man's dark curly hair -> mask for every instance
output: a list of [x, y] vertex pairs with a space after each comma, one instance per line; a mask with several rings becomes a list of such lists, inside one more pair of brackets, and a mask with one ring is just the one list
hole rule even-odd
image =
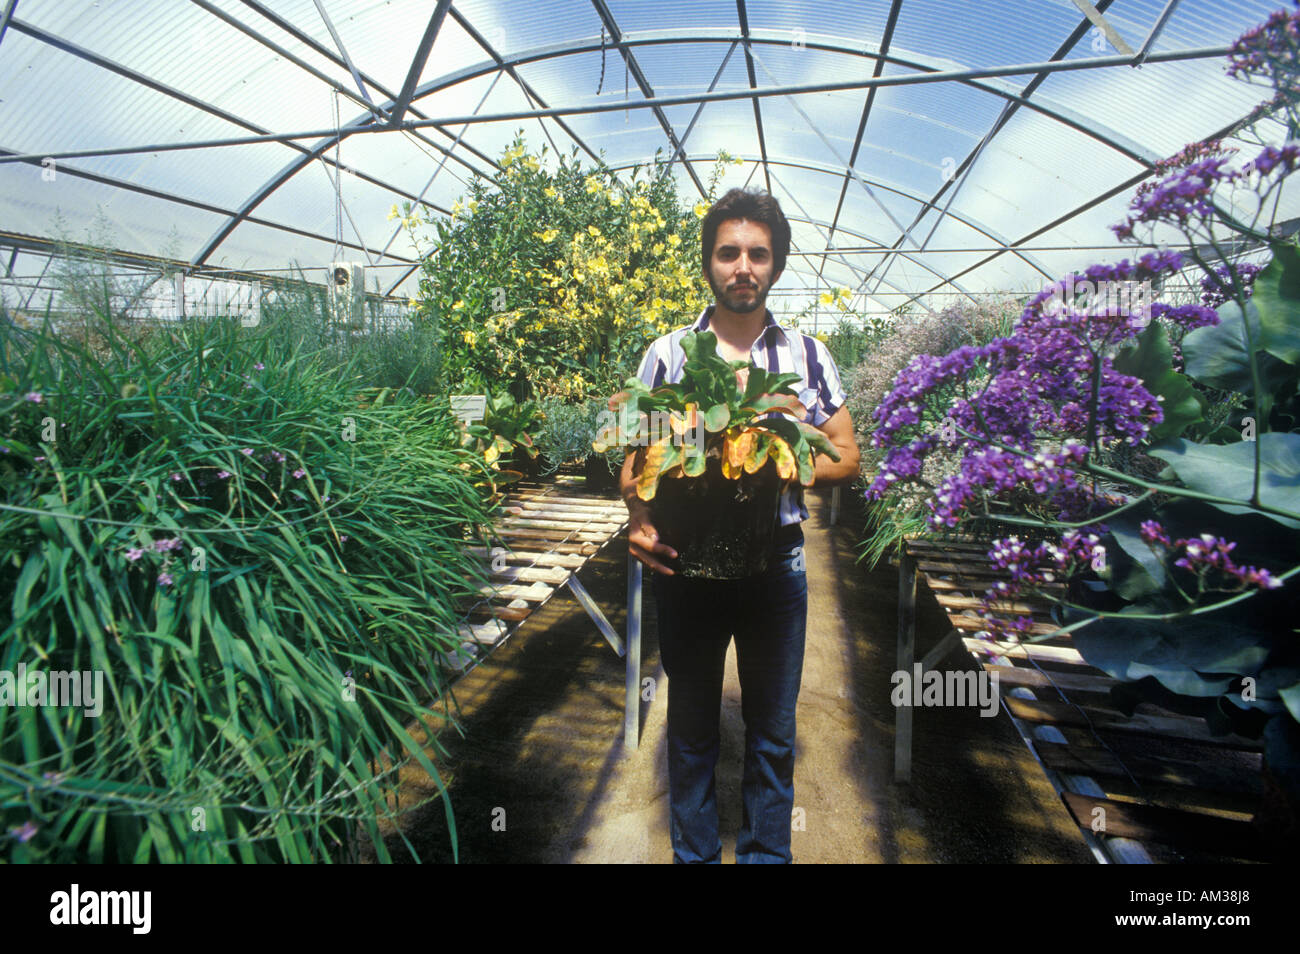
[[783, 272], [790, 246], [791, 228], [776, 199], [767, 191], [733, 188], [716, 201], [704, 217], [702, 225], [702, 264], [705, 274], [709, 274], [709, 268], [719, 226], [722, 222], [735, 219], [743, 219], [768, 225], [772, 236], [774, 268], [772, 282]]

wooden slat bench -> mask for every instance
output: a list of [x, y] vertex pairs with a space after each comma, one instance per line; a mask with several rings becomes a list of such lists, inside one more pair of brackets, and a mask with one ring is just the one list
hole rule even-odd
[[[629, 618], [629, 639], [624, 641], [576, 576], [587, 563], [627, 527], [628, 509], [617, 496], [589, 493], [580, 479], [558, 476], [552, 482], [521, 482], [511, 487], [493, 528], [494, 545], [469, 548], [486, 563], [491, 581], [479, 591], [480, 599], [466, 609], [457, 631], [462, 641], [457, 651], [439, 654], [441, 662], [455, 680], [470, 672], [559, 591], [566, 588], [580, 604], [616, 653], [626, 659], [627, 701], [635, 725], [638, 713], [640, 656], [639, 629]], [[639, 577], [637, 573], [638, 619], [639, 624]]]
[[[988, 641], [976, 609], [985, 590], [997, 576], [987, 561], [988, 545], [968, 538], [938, 541], [917, 538], [905, 540], [900, 569], [898, 669], [912, 674], [915, 660], [915, 603], [918, 578], [924, 579], [953, 628], [921, 661], [922, 672], [930, 670], [961, 643], [989, 674], [997, 673], [1001, 707], [1053, 786], [1098, 862], [1151, 863], [1158, 846], [1195, 853], [1203, 860], [1275, 860], [1279, 849], [1262, 838], [1249, 821], [1261, 802], [1261, 742], [1234, 735], [1212, 735], [1203, 720], [1142, 703], [1130, 717], [1114, 708], [1107, 693], [1118, 681], [1087, 664], [1067, 634], [1038, 642]], [[895, 781], [910, 780], [912, 706], [896, 708]], [[1056, 632], [1045, 603], [1021, 597], [1013, 610], [1031, 615], [1034, 635]]]

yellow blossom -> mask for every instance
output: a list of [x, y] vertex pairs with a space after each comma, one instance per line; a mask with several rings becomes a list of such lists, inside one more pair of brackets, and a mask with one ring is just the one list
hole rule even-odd
[[669, 247], [676, 248], [680, 246], [680, 237], [675, 234], [668, 236], [667, 240]]
[[652, 247], [651, 251], [653, 255], [658, 256], [662, 255], [665, 249], [663, 242], [658, 242]]
[[828, 292], [822, 292], [819, 297], [821, 304], [830, 304], [833, 300], [832, 295]]
[[552, 187], [548, 185], [543, 191], [546, 196], [551, 198], [555, 198], [557, 194], [556, 190]]
[[392, 221], [400, 217], [400, 213], [397, 205], [395, 203], [391, 208], [388, 217], [388, 221]]
[[419, 304], [418, 300], [412, 297], [408, 299], [408, 307], [413, 309], [418, 308]]
[[588, 232], [591, 236], [596, 237], [601, 235], [600, 229], [593, 225], [587, 227]]
[[464, 330], [462, 333], [463, 340], [468, 344], [472, 346], [476, 341], [476, 334], [471, 330]]
[[702, 219], [708, 213], [708, 206], [702, 201], [694, 205], [694, 212], [697, 217]]
[[621, 206], [622, 202], [622, 198], [617, 195], [611, 195], [609, 199], [611, 205], [615, 207]]
[[464, 305], [464, 300], [457, 300], [453, 305], [453, 310], [459, 310], [463, 309]]

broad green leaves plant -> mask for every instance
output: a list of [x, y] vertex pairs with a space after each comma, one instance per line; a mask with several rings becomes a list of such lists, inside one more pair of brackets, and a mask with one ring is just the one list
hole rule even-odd
[[612, 418], [592, 445], [599, 453], [612, 446], [644, 447], [648, 450], [636, 491], [642, 500], [653, 500], [661, 479], [702, 476], [709, 458], [718, 458], [725, 478], [734, 479], [754, 473], [771, 460], [781, 480], [811, 486], [815, 476], [814, 453], [823, 453], [838, 461], [840, 456], [823, 432], [802, 421], [806, 412], [790, 386], [800, 378], [796, 373], [770, 373], [741, 359], [729, 362], [717, 354], [714, 332], [686, 332], [681, 343], [687, 357], [681, 381], [651, 389], [636, 377], [628, 378], [622, 391], [615, 395]]

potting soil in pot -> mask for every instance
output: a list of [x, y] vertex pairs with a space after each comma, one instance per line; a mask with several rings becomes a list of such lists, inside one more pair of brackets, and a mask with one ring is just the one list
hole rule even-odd
[[696, 477], [668, 478], [661, 480], [651, 507], [652, 518], [660, 540], [678, 552], [678, 559], [664, 562], [685, 578], [739, 579], [765, 572], [778, 517], [781, 484], [774, 465], [770, 460], [754, 474], [743, 474], [738, 480], [724, 478], [719, 460], [709, 458], [704, 476]]

